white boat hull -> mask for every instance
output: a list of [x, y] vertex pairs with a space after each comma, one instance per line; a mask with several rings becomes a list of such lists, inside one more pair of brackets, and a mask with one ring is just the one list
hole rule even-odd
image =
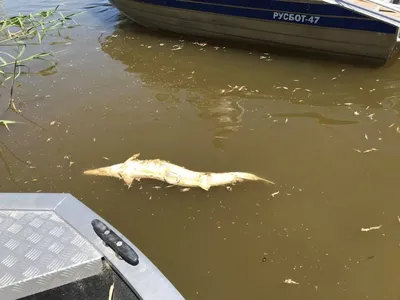
[[112, 4], [116, 6], [120, 11], [135, 22], [145, 26], [187, 35], [238, 41], [246, 43], [267, 44], [302, 48], [304, 50], [318, 51], [327, 54], [353, 56], [379, 64], [385, 64], [398, 50], [397, 34], [360, 30], [354, 30], [339, 28], [312, 26], [304, 24], [279, 22], [279, 21], [256, 19], [192, 10], [150, 4], [133, 0], [111, 0]]

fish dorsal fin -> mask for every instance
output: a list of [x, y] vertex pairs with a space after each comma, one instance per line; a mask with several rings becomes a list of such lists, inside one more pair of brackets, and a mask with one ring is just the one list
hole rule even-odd
[[137, 159], [140, 155], [140, 153], [137, 153], [135, 154], [129, 158], [123, 163], [126, 163], [132, 161], [137, 160]]

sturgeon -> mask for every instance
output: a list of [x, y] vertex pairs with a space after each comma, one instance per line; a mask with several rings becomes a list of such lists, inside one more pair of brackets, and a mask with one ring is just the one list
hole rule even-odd
[[244, 181], [262, 181], [271, 184], [275, 183], [250, 173], [240, 172], [210, 173], [212, 172], [196, 172], [160, 159], [140, 160], [138, 158], [140, 154], [138, 152], [128, 159], [123, 163], [113, 165], [84, 171], [84, 174], [89, 175], [114, 177], [122, 179], [129, 189], [135, 180], [139, 181], [142, 179], [153, 179], [165, 182], [171, 185], [191, 188], [192, 187], [199, 187], [207, 191], [214, 186], [222, 186]]

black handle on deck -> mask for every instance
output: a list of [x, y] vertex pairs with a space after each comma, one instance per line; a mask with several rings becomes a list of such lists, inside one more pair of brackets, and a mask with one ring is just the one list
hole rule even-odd
[[109, 247], [113, 249], [116, 254], [117, 254], [128, 263], [135, 266], [139, 264], [139, 258], [136, 252], [124, 241], [114, 232], [110, 229], [104, 223], [97, 219], [93, 219], [91, 223], [95, 232]]

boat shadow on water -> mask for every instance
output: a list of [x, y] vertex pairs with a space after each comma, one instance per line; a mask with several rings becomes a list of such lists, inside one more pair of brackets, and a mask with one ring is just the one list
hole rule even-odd
[[139, 32], [155, 38], [166, 37], [177, 41], [182, 40], [192, 43], [206, 44], [213, 47], [224, 47], [234, 49], [238, 51], [252, 52], [261, 54], [267, 52], [284, 59], [293, 60], [301, 60], [305, 62], [329, 64], [333, 66], [340, 64], [366, 69], [367, 70], [379, 67], [384, 68], [389, 68], [393, 66], [397, 60], [390, 60], [385, 66], [366, 58], [349, 56], [345, 56], [331, 52], [327, 52], [314, 49], [298, 47], [292, 45], [286, 46], [282, 44], [265, 43], [248, 43], [227, 39], [208, 37], [207, 38], [193, 35], [180, 34], [165, 30], [142, 26], [125, 17], [123, 14], [119, 13], [118, 19], [121, 21], [118, 26], [119, 29], [128, 31]]
[[[229, 85], [245, 86], [247, 89], [231, 91], [230, 96], [237, 92], [241, 96], [252, 97], [277, 96], [277, 89], [282, 88], [282, 98], [296, 103], [302, 100], [309, 104], [320, 106], [340, 105], [349, 102], [375, 106], [376, 99], [370, 101], [368, 96], [378, 80], [390, 79], [389, 86], [398, 80], [393, 75], [400, 66], [396, 64], [391, 68], [370, 69], [363, 66], [353, 67], [333, 61], [326, 60], [316, 61], [314, 57], [299, 57], [299, 54], [288, 51], [289, 56], [262, 51], [242, 45], [238, 48], [227, 42], [207, 40], [203, 38], [189, 37], [183, 37], [177, 34], [157, 31], [140, 26], [123, 17], [111, 35], [102, 37], [99, 41], [102, 50], [113, 59], [122, 63], [126, 66], [126, 71], [137, 74], [144, 83], [171, 89], [194, 88], [201, 87], [210, 91], [219, 92], [232, 89]], [[393, 96], [389, 88], [386, 96]], [[368, 92], [364, 86], [368, 85]], [[353, 98], [349, 101], [349, 95]]]

